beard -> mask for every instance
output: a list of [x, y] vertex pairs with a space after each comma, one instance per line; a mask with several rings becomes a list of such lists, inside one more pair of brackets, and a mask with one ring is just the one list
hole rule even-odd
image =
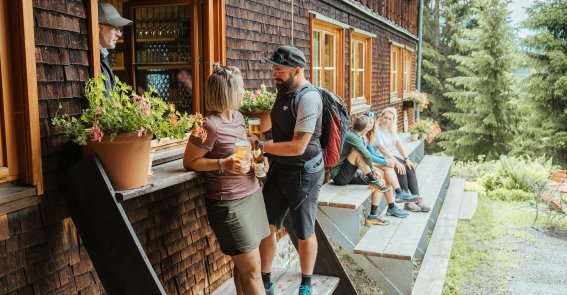
[[286, 93], [290, 91], [291, 91], [295, 81], [295, 77], [293, 76], [292, 76], [286, 81], [285, 81], [282, 79], [276, 79], [276, 88], [279, 94], [280, 93]]

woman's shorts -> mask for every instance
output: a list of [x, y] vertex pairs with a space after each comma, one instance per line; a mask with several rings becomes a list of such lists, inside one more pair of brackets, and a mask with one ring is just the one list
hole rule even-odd
[[270, 234], [264, 202], [261, 189], [249, 196], [241, 199], [233, 200], [217, 200], [206, 198], [206, 204], [207, 216], [211, 227], [217, 238], [222, 252], [227, 255], [234, 256], [248, 252], [258, 247], [261, 240]]

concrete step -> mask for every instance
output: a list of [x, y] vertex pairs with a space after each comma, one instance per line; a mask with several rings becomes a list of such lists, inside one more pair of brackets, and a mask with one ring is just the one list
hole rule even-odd
[[413, 295], [441, 295], [448, 266], [450, 260], [452, 247], [455, 233], [465, 194], [463, 191], [464, 185], [464, 180], [457, 179], [452, 181], [450, 186], [441, 211], [430, 240], [428, 246], [427, 250], [411, 293]]
[[[275, 294], [297, 294], [301, 279], [301, 274], [298, 272], [290, 271], [283, 269], [274, 269], [271, 276], [275, 286]], [[312, 278], [313, 294], [331, 295], [337, 287], [339, 282], [339, 278], [314, 274]], [[212, 295], [235, 295], [236, 291], [233, 278], [231, 278], [223, 283], [220, 287], [213, 292]]]
[[476, 211], [478, 200], [478, 193], [476, 192], [464, 192], [463, 197], [461, 204], [459, 216], [459, 219], [467, 220], [471, 220], [473, 218]]

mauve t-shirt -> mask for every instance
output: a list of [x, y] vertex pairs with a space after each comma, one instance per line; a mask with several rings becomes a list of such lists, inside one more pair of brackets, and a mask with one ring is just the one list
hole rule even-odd
[[[233, 111], [233, 121], [231, 122], [225, 120], [217, 114], [212, 114], [207, 116], [203, 126], [207, 133], [206, 141], [203, 143], [201, 138], [193, 135], [189, 139], [191, 143], [208, 151], [204, 157], [211, 159], [227, 158], [235, 152], [235, 142], [238, 140], [247, 140], [247, 131], [243, 115], [237, 111]], [[233, 200], [243, 198], [251, 195], [259, 189], [259, 183], [256, 178], [252, 168], [248, 174], [240, 174], [226, 171], [221, 175], [217, 170], [204, 172], [207, 178], [207, 197], [212, 199], [221, 200]]]

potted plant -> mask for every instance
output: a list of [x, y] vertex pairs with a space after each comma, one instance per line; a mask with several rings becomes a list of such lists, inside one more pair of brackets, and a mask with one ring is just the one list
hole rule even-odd
[[416, 90], [413, 91], [409, 92], [407, 96], [406, 97], [406, 101], [412, 102], [419, 107], [419, 108], [421, 112], [428, 108], [429, 102], [428, 95], [424, 92], [420, 92]]
[[239, 109], [241, 113], [250, 118], [259, 118], [261, 121], [261, 133], [265, 132], [271, 129], [270, 112], [274, 104], [276, 99], [277, 93], [272, 92], [267, 90], [267, 88], [263, 83], [258, 90], [250, 91], [246, 91], [243, 98], [243, 104]]
[[159, 139], [165, 137], [182, 139], [189, 130], [193, 129], [196, 135], [206, 138], [206, 132], [200, 127], [203, 119], [201, 115], [178, 114], [173, 105], [169, 105], [158, 97], [154, 88], [140, 95], [136, 94], [131, 87], [116, 78], [116, 86], [112, 91], [107, 91], [104, 86], [104, 75], [100, 75], [86, 82], [85, 91], [85, 96], [88, 102], [88, 108], [84, 109], [80, 116], [57, 115], [52, 119], [52, 123], [61, 128], [64, 141], [70, 140], [82, 146], [84, 155], [97, 154], [115, 190], [129, 189], [141, 186], [147, 183], [150, 143], [153, 136]]
[[432, 119], [428, 118], [422, 118], [413, 125], [410, 131], [413, 139], [413, 133], [420, 134], [421, 139], [426, 139], [430, 143], [435, 139], [436, 135], [440, 133], [441, 131], [440, 127], [437, 121], [433, 121]]
[[418, 140], [420, 132], [415, 125], [411, 127], [410, 128], [410, 137], [412, 142], [414, 142]]

